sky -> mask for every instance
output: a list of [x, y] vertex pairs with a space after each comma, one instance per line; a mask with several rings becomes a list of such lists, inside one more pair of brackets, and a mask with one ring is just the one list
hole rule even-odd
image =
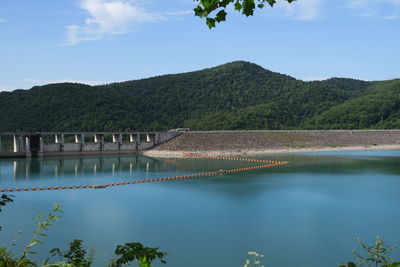
[[15, 89], [28, 89], [33, 86], [59, 82], [79, 82], [89, 84], [100, 84], [145, 78], [159, 75], [192, 71], [211, 67], [237, 60], [243, 60], [255, 63], [269, 70], [286, 74], [302, 80], [319, 80], [331, 77], [344, 77], [368, 80], [380, 80], [400, 78], [400, 0], [298, 0], [291, 4], [282, 0], [273, 8], [268, 7], [256, 11], [254, 17], [245, 17], [232, 9], [228, 10], [227, 20], [211, 30], [207, 28], [204, 20], [194, 16], [195, 1], [189, 0], [0, 0], [0, 91], [11, 91]]

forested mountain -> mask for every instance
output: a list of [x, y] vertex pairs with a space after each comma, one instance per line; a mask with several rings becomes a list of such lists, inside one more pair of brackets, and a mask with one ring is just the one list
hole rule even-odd
[[282, 74], [272, 72], [252, 63], [237, 61], [212, 68], [188, 73], [161, 76], [145, 79], [97, 86], [69, 83], [52, 84], [34, 87], [29, 90], [18, 90], [0, 93], [0, 131], [74, 131], [151, 130], [166, 130], [178, 127], [187, 127], [204, 130], [209, 129], [316, 129], [320, 128], [327, 129], [395, 128], [399, 128], [400, 81], [368, 82], [350, 79], [333, 78], [324, 81], [304, 82]]

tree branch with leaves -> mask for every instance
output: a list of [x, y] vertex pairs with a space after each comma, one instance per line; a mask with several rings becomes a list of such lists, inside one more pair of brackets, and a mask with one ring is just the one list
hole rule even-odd
[[[277, 0], [193, 0], [199, 4], [194, 8], [195, 16], [206, 19], [206, 24], [210, 29], [216, 26], [216, 24], [226, 20], [227, 13], [226, 11], [229, 6], [233, 5], [234, 9], [242, 14], [246, 16], [252, 16], [257, 8], [262, 10], [268, 4], [271, 8], [276, 4]], [[289, 3], [296, 1], [294, 0], [283, 0]]]

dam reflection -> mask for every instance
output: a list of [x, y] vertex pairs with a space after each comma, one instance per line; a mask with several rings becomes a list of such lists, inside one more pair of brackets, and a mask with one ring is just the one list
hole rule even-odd
[[6, 168], [12, 164], [12, 173], [15, 180], [29, 178], [33, 179], [41, 177], [54, 177], [90, 175], [92, 176], [108, 174], [115, 175], [113, 174], [122, 172], [131, 174], [138, 171], [143, 172], [155, 172], [163, 170], [163, 162], [159, 160], [152, 158], [136, 155], [133, 156], [94, 157], [64, 158], [36, 158], [12, 160], [10, 163], [0, 168], [0, 177], [9, 176], [10, 171], [5, 171]]

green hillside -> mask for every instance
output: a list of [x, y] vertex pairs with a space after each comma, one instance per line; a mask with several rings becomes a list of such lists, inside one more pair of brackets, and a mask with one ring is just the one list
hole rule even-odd
[[[333, 78], [325, 81], [304, 82], [282, 74], [272, 72], [252, 63], [237, 61], [212, 68], [188, 73], [160, 76], [146, 79], [96, 86], [68, 83], [52, 84], [35, 87], [29, 90], [20, 90], [0, 93], [0, 131], [29, 131], [33, 130], [46, 131], [63, 131], [166, 130], [178, 127], [188, 127], [201, 130], [210, 129], [242, 129], [353, 128], [389, 128], [398, 127], [399, 99], [400, 81], [368, 82], [350, 79]], [[359, 119], [351, 117], [345, 109], [356, 108]], [[374, 104], [381, 109], [373, 109]], [[377, 122], [374, 116], [380, 117]]]
[[355, 98], [333, 107], [312, 118], [307, 120], [302, 126], [303, 127], [314, 129], [363, 129], [367, 128], [386, 129], [396, 129], [400, 128], [400, 80], [393, 80], [391, 81], [387, 81], [379, 82], [369, 88], [367, 94], [361, 97]]

